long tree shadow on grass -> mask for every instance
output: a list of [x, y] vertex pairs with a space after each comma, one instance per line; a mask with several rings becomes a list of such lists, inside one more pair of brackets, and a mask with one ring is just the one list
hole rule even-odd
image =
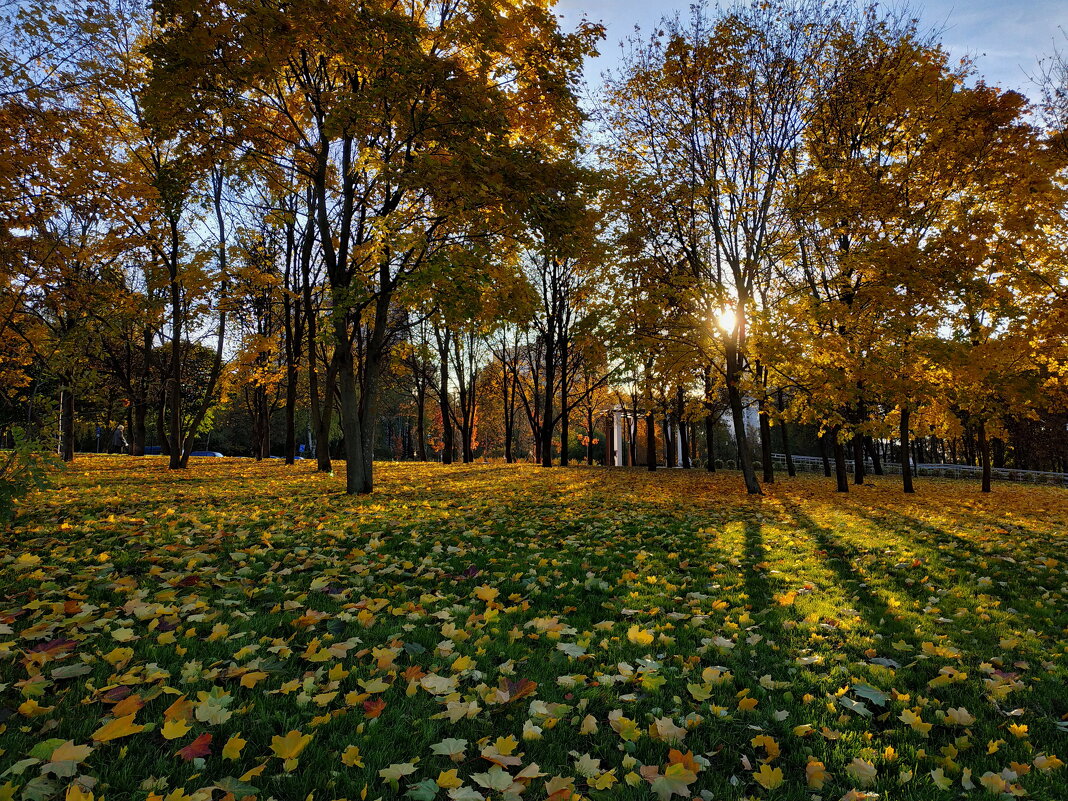
[[[858, 514], [881, 526], [908, 533], [930, 564], [946, 577], [953, 590], [961, 596], [962, 607], [972, 612], [980, 605], [990, 606], [982, 601], [981, 595], [993, 597], [1014, 615], [1026, 620], [1026, 627], [1040, 632], [1046, 637], [1063, 637], [1064, 628], [1062, 619], [1050, 611], [1056, 607], [1042, 601], [1042, 593], [1051, 589], [1038, 582], [1041, 578], [1055, 590], [1061, 580], [1053, 568], [1047, 572], [1033, 563], [1035, 552], [1027, 553], [1027, 546], [1021, 542], [992, 552], [978, 548], [964, 537], [932, 524], [880, 506], [878, 512], [856, 510]], [[994, 626], [977, 624], [968, 644], [974, 650], [995, 653], [1004, 634]], [[961, 561], [956, 563], [946, 552], [947, 547], [953, 553], [961, 553]], [[981, 587], [977, 582], [981, 575], [987, 580]], [[1028, 533], [1037, 538], [1037, 533]]]
[[817, 523], [796, 504], [783, 500], [783, 507], [791, 517], [794, 524], [808, 533], [818, 547], [817, 555], [832, 573], [843, 589], [851, 593], [852, 602], [858, 605], [856, 610], [872, 631], [881, 635], [887, 640], [901, 640], [917, 651], [921, 648], [922, 639], [914, 626], [909, 624], [900, 613], [895, 612], [888, 598], [872, 585], [867, 578], [854, 569], [850, 552], [840, 539], [828, 528]]

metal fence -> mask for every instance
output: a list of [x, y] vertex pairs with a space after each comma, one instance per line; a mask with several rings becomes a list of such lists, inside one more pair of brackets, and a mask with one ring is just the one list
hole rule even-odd
[[[1056, 472], [1024, 470], [1005, 468], [991, 468], [992, 480], [1068, 486], [1068, 474]], [[981, 467], [967, 465], [914, 463], [912, 467], [914, 476], [921, 477], [964, 478], [980, 480], [982, 472]], [[823, 462], [820, 457], [792, 456], [796, 469], [813, 472], [823, 472]], [[895, 462], [882, 462], [883, 474], [900, 475], [902, 466]], [[776, 453], [771, 455], [777, 469], [786, 469], [786, 455]], [[871, 473], [873, 466], [870, 459], [865, 459], [866, 470]], [[854, 465], [853, 460], [846, 460], [847, 471], [851, 473]]]

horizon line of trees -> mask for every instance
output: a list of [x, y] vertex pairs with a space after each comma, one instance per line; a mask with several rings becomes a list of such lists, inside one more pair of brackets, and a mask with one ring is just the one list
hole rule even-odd
[[[982, 466], [982, 490], [989, 491], [994, 466], [1068, 470], [1068, 275], [1064, 237], [1068, 207], [1068, 60], [1056, 52], [1044, 63], [1036, 101], [987, 85], [906, 13], [845, 1], [785, 0], [693, 10], [631, 40], [590, 110], [579, 104], [582, 68], [605, 31], [589, 21], [567, 33], [543, 2], [295, 2], [74, 0], [4, 6], [0, 56], [0, 374], [4, 426], [58, 433], [60, 455], [70, 461], [87, 432], [124, 422], [134, 455], [155, 442], [179, 470], [212, 428], [242, 439], [248, 455], [296, 461], [303, 441], [323, 472], [343, 458], [348, 493], [371, 492], [375, 452], [466, 463], [495, 454], [550, 465], [602, 459], [615, 447], [631, 466], [738, 466], [750, 494], [776, 479], [773, 452], [817, 454], [842, 493], [872, 470], [897, 460], [905, 493], [913, 491], [912, 464], [928, 456]], [[629, 410], [622, 442], [609, 444], [608, 408]]]

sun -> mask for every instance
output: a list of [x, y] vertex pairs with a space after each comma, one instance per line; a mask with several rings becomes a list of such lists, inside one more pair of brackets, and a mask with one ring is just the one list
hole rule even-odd
[[724, 307], [717, 314], [716, 322], [718, 327], [726, 333], [730, 333], [734, 331], [737, 323], [736, 315], [733, 309], [728, 307]]

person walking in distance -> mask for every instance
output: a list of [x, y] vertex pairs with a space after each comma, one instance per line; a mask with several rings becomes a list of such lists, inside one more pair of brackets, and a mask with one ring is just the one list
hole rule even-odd
[[112, 437], [111, 446], [108, 453], [114, 453], [125, 454], [128, 446], [128, 442], [125, 436], [124, 427], [121, 423], [115, 429]]

